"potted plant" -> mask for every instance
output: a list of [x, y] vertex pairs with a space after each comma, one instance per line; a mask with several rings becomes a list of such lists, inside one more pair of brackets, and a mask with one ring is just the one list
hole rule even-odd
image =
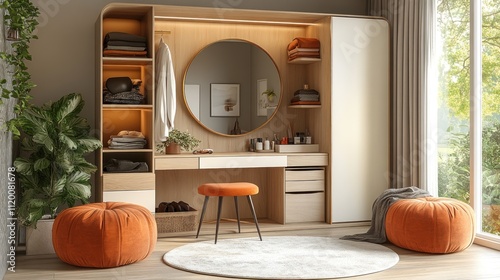
[[272, 103], [273, 102], [275, 97], [276, 97], [276, 94], [273, 89], [269, 89], [265, 91], [260, 94], [268, 96], [267, 97], [268, 101]]
[[29, 229], [37, 229], [37, 224], [42, 217], [55, 218], [58, 209], [62, 206], [73, 206], [76, 202], [86, 203], [91, 195], [91, 186], [90, 182], [91, 174], [96, 171], [96, 166], [86, 161], [85, 155], [97, 149], [102, 147], [102, 143], [90, 135], [90, 127], [85, 118], [78, 116], [84, 106], [84, 102], [81, 95], [73, 93], [62, 97], [59, 101], [38, 107], [33, 105], [26, 108], [17, 118], [17, 123], [22, 133], [21, 144], [21, 156], [14, 161], [14, 165], [18, 174], [21, 188], [17, 213], [18, 222], [27, 227], [27, 250], [29, 250]]
[[181, 149], [187, 151], [193, 150], [195, 148], [202, 142], [193, 136], [188, 132], [182, 132], [177, 129], [173, 129], [173, 130], [169, 132], [169, 136], [156, 148], [159, 150], [167, 154], [179, 154]]

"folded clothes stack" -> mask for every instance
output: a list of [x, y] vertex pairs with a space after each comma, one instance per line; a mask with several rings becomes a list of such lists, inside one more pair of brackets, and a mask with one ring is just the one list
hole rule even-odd
[[108, 148], [113, 149], [142, 149], [146, 146], [147, 142], [144, 136], [141, 132], [133, 131], [121, 131], [116, 135], [111, 135], [108, 141]]
[[111, 159], [104, 167], [104, 172], [121, 173], [142, 172], [148, 172], [149, 168], [146, 162], [133, 162], [129, 160], [125, 160]]
[[103, 56], [147, 56], [147, 41], [145, 37], [121, 32], [110, 32], [106, 34], [104, 41], [104, 47]]
[[320, 99], [319, 92], [313, 89], [309, 89], [308, 85], [304, 85], [304, 88], [296, 91], [294, 94], [294, 96], [291, 101], [291, 105], [320, 105]]
[[292, 41], [288, 46], [288, 61], [292, 61], [298, 58], [303, 58], [320, 59], [320, 41], [315, 38], [305, 38], [299, 37], [292, 40]]

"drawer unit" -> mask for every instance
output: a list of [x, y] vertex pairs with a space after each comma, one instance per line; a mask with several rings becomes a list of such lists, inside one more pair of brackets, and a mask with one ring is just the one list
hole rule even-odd
[[285, 171], [286, 180], [285, 181], [285, 223], [325, 221], [325, 172], [323, 167], [309, 167], [307, 168], [287, 168]]
[[286, 193], [286, 214], [285, 221], [286, 223], [307, 222], [323, 222], [325, 219], [325, 192], [312, 192], [310, 193]]
[[289, 167], [293, 167], [298, 166], [296, 167], [305, 166], [327, 166], [328, 164], [328, 155], [324, 154], [309, 154], [305, 155], [301, 154], [297, 154], [293, 155], [288, 155], [287, 158], [287, 166]]
[[140, 190], [155, 190], [155, 173], [104, 173], [102, 179], [103, 191], [117, 191]]

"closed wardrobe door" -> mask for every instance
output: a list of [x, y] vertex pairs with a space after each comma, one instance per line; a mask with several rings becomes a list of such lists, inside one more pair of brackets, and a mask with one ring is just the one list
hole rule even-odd
[[343, 222], [366, 221], [371, 219], [371, 209], [373, 202], [383, 191], [389, 187], [389, 120], [390, 112], [389, 103], [390, 83], [389, 79], [390, 63], [389, 27], [387, 22], [381, 19], [334, 17], [331, 24], [332, 68], [332, 96], [331, 113], [332, 121], [331, 150], [332, 222]]

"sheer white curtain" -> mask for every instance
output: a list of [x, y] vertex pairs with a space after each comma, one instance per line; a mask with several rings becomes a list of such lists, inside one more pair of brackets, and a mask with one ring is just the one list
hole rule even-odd
[[390, 178], [392, 188], [415, 186], [429, 190], [432, 194], [437, 194], [437, 138], [435, 124], [437, 116], [435, 86], [436, 75], [433, 57], [434, 53], [435, 21], [435, 0], [369, 0], [369, 11], [371, 15], [384, 17], [389, 21], [392, 31], [392, 56], [391, 115], [391, 169]]

